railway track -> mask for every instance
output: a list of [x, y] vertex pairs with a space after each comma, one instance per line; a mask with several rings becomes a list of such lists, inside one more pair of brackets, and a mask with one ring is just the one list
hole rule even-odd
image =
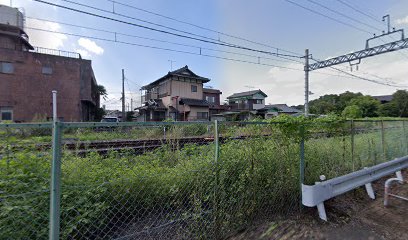
[[[156, 149], [166, 145], [174, 150], [182, 148], [187, 144], [205, 145], [214, 142], [214, 138], [207, 136], [202, 136], [198, 137], [169, 138], [145, 139], [128, 139], [108, 140], [86, 141], [81, 141], [74, 139], [63, 139], [62, 146], [63, 151], [67, 151], [83, 156], [91, 152], [96, 152], [100, 154], [106, 154], [111, 151], [130, 151], [136, 154], [142, 154]], [[42, 143], [38, 144], [12, 144], [7, 150], [4, 146], [0, 148], [0, 154], [10, 150], [13, 152], [20, 151], [26, 149], [35, 149], [39, 151], [46, 151], [50, 150], [52, 146], [51, 143]], [[228, 140], [241, 140], [254, 137], [250, 135], [241, 135], [243, 136], [227, 137], [220, 136], [219, 141], [222, 143]], [[354, 129], [354, 134], [362, 134], [372, 132], [380, 132], [382, 128], [358, 129], [359, 128]], [[330, 136], [327, 132], [313, 133], [313, 137], [318, 138]], [[265, 134], [261, 137], [266, 137], [271, 136], [271, 134]], [[341, 131], [340, 131], [337, 133], [346, 133]], [[397, 127], [392, 127], [390, 128], [394, 129]]]

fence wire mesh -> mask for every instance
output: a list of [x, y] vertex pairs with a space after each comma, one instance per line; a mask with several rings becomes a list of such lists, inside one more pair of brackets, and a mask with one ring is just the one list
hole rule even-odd
[[[408, 154], [406, 121], [348, 121], [305, 125], [286, 123], [244, 122], [224, 122], [216, 124], [212, 122], [178, 123], [62, 123], [60, 195], [60, 239], [218, 239], [228, 237], [258, 221], [275, 220], [298, 214], [300, 209], [300, 184], [304, 178], [306, 184], [313, 184], [322, 175], [331, 178], [345, 174]], [[0, 239], [44, 239], [48, 237], [50, 219], [51, 145], [51, 124], [35, 125], [10, 125], [0, 125]]]
[[405, 129], [406, 121], [347, 121], [349, 122], [327, 123], [323, 123], [306, 126], [307, 132], [305, 135], [305, 183], [312, 184], [317, 181], [320, 181], [320, 176], [324, 175], [328, 179], [344, 175], [363, 168], [372, 166], [400, 157], [407, 155], [408, 151], [406, 140], [408, 136]]
[[170, 124], [153, 126], [105, 127], [88, 128], [66, 127], [63, 136], [64, 147], [62, 161], [62, 187], [61, 234], [64, 239], [186, 239], [198, 238], [207, 239], [212, 237], [214, 181], [214, 161], [215, 157], [214, 138], [214, 125], [209, 123], [198, 123], [194, 124]]
[[50, 125], [28, 125], [24, 127], [2, 127], [0, 123], [0, 239], [43, 239], [48, 237], [49, 209], [50, 166], [51, 166], [51, 130]]

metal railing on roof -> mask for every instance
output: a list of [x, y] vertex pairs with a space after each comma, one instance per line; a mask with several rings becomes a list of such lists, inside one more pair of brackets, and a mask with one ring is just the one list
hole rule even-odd
[[34, 50], [30, 51], [32, 52], [36, 52], [36, 53], [52, 55], [66, 57], [73, 58], [82, 59], [81, 55], [79, 53], [66, 51], [56, 49], [52, 49], [40, 47], [34, 47]]

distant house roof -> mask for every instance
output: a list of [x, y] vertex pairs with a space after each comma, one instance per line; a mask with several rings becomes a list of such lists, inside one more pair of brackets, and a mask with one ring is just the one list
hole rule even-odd
[[383, 95], [379, 96], [374, 96], [372, 97], [383, 103], [384, 103], [392, 101], [393, 97], [392, 95]]
[[268, 97], [267, 96], [263, 91], [259, 90], [254, 90], [250, 91], [243, 92], [237, 93], [235, 93], [228, 97], [226, 98], [228, 99], [235, 98], [239, 98], [243, 97], [252, 96], [258, 93], [264, 96], [264, 97]]
[[203, 88], [203, 93], [209, 93], [222, 94], [222, 92], [221, 91], [217, 89], [207, 88]]
[[278, 111], [278, 112], [285, 113], [299, 113], [303, 112], [295, 108], [287, 106], [286, 104], [273, 104], [271, 105], [267, 105], [263, 108], [266, 110], [269, 110], [274, 109]]
[[182, 105], [199, 106], [208, 107], [209, 105], [209, 104], [206, 100], [196, 99], [185, 98], [181, 98], [180, 100], [180, 104]]
[[168, 72], [166, 75], [151, 83], [142, 87], [142, 90], [145, 90], [156, 85], [162, 81], [174, 76], [177, 77], [185, 77], [194, 79], [199, 80], [203, 83], [206, 83], [210, 81], [210, 79], [202, 77], [197, 75], [189, 69], [187, 65], [185, 67], [178, 69], [174, 71]]

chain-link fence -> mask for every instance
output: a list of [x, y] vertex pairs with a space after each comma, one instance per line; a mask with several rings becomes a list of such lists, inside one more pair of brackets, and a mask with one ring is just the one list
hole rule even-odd
[[408, 135], [407, 122], [403, 121], [355, 121], [327, 123], [316, 123], [305, 127], [304, 141], [305, 143], [304, 151], [305, 173], [305, 183], [312, 184], [317, 181], [320, 181], [320, 176], [324, 175], [328, 179], [336, 177], [384, 162], [407, 155], [408, 151], [407, 139]]
[[54, 125], [55, 135], [51, 136], [52, 124], [0, 124], [0, 239], [44, 239], [48, 237], [51, 225], [51, 234], [62, 239], [216, 239], [228, 237], [257, 221], [282, 219], [300, 212], [300, 182], [312, 183], [319, 180], [320, 174], [331, 178], [408, 154], [406, 121], [351, 121], [347, 122], [317, 123], [305, 125], [294, 123], [236, 122], [90, 123], [58, 123]]
[[4, 126], [4, 124], [0, 124], [0, 239], [42, 239], [47, 238], [48, 234], [50, 192], [49, 191], [50, 186], [51, 148], [51, 124], [27, 124], [15, 126]]

